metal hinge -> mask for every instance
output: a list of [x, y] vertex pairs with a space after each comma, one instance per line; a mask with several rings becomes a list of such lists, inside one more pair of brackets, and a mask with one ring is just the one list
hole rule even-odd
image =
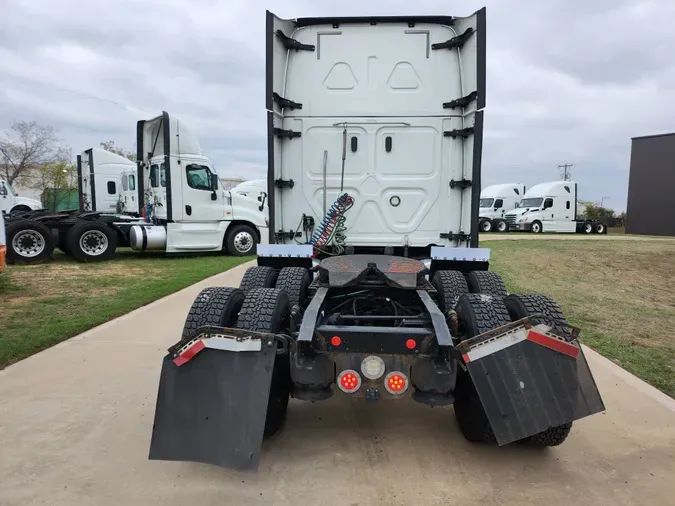
[[299, 232], [296, 232], [292, 230], [287, 231], [279, 230], [279, 231], [275, 233], [275, 238], [278, 240], [289, 239], [293, 239], [297, 237], [301, 237], [303, 233]]
[[469, 242], [472, 235], [461, 232], [456, 234], [451, 231], [447, 233], [441, 233], [440, 236], [441, 239], [446, 239], [451, 241], [456, 240], [460, 242], [464, 241]]
[[280, 178], [275, 180], [275, 187], [281, 189], [287, 188], [291, 188], [291, 190], [294, 186], [294, 182], [292, 179], [288, 180], [284, 180]]
[[432, 50], [441, 49], [446, 49], [461, 48], [468, 39], [475, 31], [473, 28], [470, 27], [462, 34], [454, 37], [444, 42], [440, 43], [432, 44]]
[[275, 33], [278, 38], [279, 38], [286, 49], [293, 49], [297, 51], [302, 50], [315, 51], [315, 46], [313, 45], [300, 43], [300, 42], [285, 35], [282, 30], [277, 30]]
[[465, 107], [469, 105], [472, 101], [476, 100], [478, 95], [477, 91], [474, 91], [469, 94], [463, 97], [447, 102], [443, 103], [443, 108], [447, 108], [454, 109], [457, 107]]
[[291, 139], [297, 137], [301, 137], [301, 132], [296, 132], [292, 130], [287, 130], [279, 128], [274, 128], [274, 134], [280, 138], [286, 138]]
[[471, 180], [468, 180], [464, 178], [463, 179], [459, 181], [451, 180], [449, 184], [450, 188], [453, 189], [458, 186], [463, 190], [471, 186], [472, 182]]
[[274, 91], [273, 96], [274, 101], [279, 105], [281, 109], [288, 108], [292, 110], [297, 109], [302, 109], [303, 105], [301, 104], [282, 97]]
[[467, 138], [474, 133], [474, 127], [468, 127], [466, 128], [458, 129], [454, 129], [450, 131], [444, 131], [444, 137], [452, 137], [453, 139], [457, 137]]

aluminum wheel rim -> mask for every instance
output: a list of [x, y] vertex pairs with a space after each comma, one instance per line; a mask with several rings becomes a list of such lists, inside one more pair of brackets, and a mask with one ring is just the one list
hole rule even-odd
[[506, 223], [504, 222], [500, 222], [497, 227], [497, 230], [500, 232], [504, 232], [506, 229]]
[[488, 232], [490, 231], [492, 227], [491, 223], [487, 222], [483, 222], [482, 229], [483, 232]]
[[586, 233], [591, 233], [592, 231], [592, 225], [588, 224], [587, 224], [584, 229]]
[[604, 231], [604, 225], [598, 225], [597, 230], [598, 233], [603, 233]]
[[24, 230], [15, 235], [12, 241], [13, 250], [19, 255], [25, 258], [33, 258], [38, 256], [45, 250], [46, 244], [44, 236], [40, 233], [34, 230]]
[[90, 256], [98, 256], [104, 253], [108, 247], [108, 238], [103, 232], [96, 230], [86, 231], [80, 238], [79, 244], [82, 251]]
[[237, 251], [241, 253], [247, 253], [252, 249], [253, 245], [253, 238], [251, 234], [243, 231], [236, 234], [234, 238], [234, 246]]
[[541, 229], [540, 225], [536, 224], [533, 224], [532, 227], [532, 231], [536, 233], [538, 233]]

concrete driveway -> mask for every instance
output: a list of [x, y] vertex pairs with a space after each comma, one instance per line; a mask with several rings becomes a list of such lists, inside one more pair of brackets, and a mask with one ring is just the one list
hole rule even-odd
[[241, 266], [92, 330], [12, 366], [0, 372], [0, 504], [4, 506], [55, 505], [137, 505], [186, 506], [275, 504], [280, 505], [443, 505], [562, 504], [661, 505], [673, 502], [675, 467], [675, 402], [589, 350], [587, 354], [607, 407], [607, 412], [578, 422], [565, 445], [542, 451], [520, 446], [502, 448], [468, 444], [457, 430], [451, 408], [429, 408], [407, 401], [366, 405], [339, 398], [316, 404], [292, 402], [285, 431], [266, 444], [258, 474], [245, 474], [199, 464], [149, 461], [147, 457], [160, 364], [166, 348], [177, 340], [187, 311], [195, 295], [205, 286], [237, 284], [246, 266]]

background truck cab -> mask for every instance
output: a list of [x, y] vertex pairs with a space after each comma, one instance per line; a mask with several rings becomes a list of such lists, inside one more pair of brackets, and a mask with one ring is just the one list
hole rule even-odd
[[495, 231], [504, 232], [508, 231], [508, 226], [505, 220], [503, 219], [506, 213], [516, 208], [518, 203], [523, 197], [526, 191], [525, 185], [518, 183], [508, 183], [488, 186], [481, 191], [479, 213], [479, 227], [481, 232], [486, 232]]
[[29, 198], [17, 196], [8, 182], [4, 180], [0, 180], [0, 212], [7, 214], [13, 214], [23, 212], [27, 212], [42, 209], [42, 205], [40, 201]]

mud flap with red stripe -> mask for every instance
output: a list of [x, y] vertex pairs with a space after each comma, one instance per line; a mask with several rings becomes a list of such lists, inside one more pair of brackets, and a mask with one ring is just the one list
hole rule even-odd
[[257, 469], [259, 461], [276, 347], [251, 343], [250, 339], [232, 343], [222, 339], [197, 339], [164, 356], [161, 373], [149, 456], [150, 460], [195, 461], [235, 469]]
[[490, 333], [470, 340], [458, 346], [499, 445], [504, 445], [602, 411], [605, 407], [577, 338], [568, 339], [558, 336], [545, 325], [532, 326], [521, 321]]

